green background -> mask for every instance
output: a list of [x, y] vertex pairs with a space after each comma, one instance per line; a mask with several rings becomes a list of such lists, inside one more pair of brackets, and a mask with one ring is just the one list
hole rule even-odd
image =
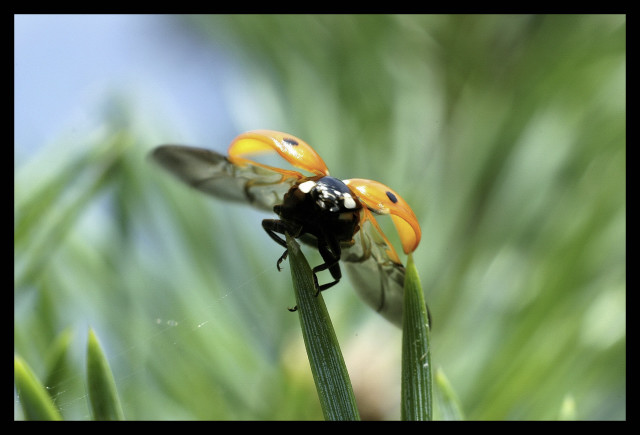
[[[334, 176], [368, 178], [383, 182], [401, 194], [412, 207], [422, 225], [422, 242], [414, 256], [433, 318], [431, 362], [446, 374], [468, 419], [626, 419], [626, 118], [626, 17], [618, 15], [502, 16], [315, 15], [170, 16], [193, 43], [223, 51], [243, 74], [220, 84], [231, 125], [223, 143], [193, 144], [223, 150], [237, 133], [258, 128], [281, 130], [303, 138], [320, 153]], [[55, 137], [36, 154], [16, 162], [14, 194], [14, 352], [26, 359], [49, 390], [65, 419], [88, 419], [84, 350], [89, 326], [93, 328], [106, 349], [126, 419], [322, 419], [296, 316], [285, 309], [295, 303], [288, 271], [278, 273], [274, 265], [282, 250], [261, 230], [260, 219], [270, 216], [208, 198], [177, 183], [145, 158], [151, 147], [174, 140], [177, 127], [160, 114], [145, 122], [126, 96], [114, 90], [114, 97], [103, 105], [101, 126], [81, 137]], [[324, 294], [345, 358], [363, 419], [399, 419], [401, 332], [358, 301], [346, 279]], [[70, 334], [71, 349], [61, 363], [51, 363], [56, 343]], [[23, 418], [15, 396], [14, 418]], [[312, 266], [320, 258], [306, 251]]]

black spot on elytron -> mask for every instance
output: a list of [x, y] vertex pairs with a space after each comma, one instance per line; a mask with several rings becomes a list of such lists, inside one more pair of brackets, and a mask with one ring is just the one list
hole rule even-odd
[[290, 138], [283, 138], [283, 141], [292, 146], [296, 146], [300, 144], [294, 139]]
[[386, 191], [386, 194], [389, 199], [394, 203], [397, 203], [398, 201], [397, 197], [391, 192], [390, 191]]

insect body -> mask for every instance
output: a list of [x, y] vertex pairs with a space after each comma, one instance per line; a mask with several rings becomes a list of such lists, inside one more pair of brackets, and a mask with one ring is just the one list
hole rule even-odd
[[[389, 320], [399, 325], [402, 318], [404, 268], [394, 248], [378, 225], [372, 214], [390, 214], [398, 233], [405, 253], [413, 252], [420, 242], [421, 232], [417, 219], [408, 205], [396, 192], [376, 181], [360, 179], [340, 180], [331, 176], [323, 160], [306, 142], [285, 133], [267, 130], [258, 130], [241, 134], [230, 145], [227, 156], [206, 149], [171, 145], [158, 146], [151, 154], [155, 161], [186, 183], [201, 191], [226, 200], [246, 202], [258, 208], [275, 212], [279, 219], [265, 219], [262, 223], [263, 228], [274, 241], [286, 248], [285, 232], [318, 249], [324, 263], [312, 268], [317, 291], [326, 290], [339, 282], [342, 276], [340, 261], [344, 264], [358, 293], [365, 301]], [[310, 175], [261, 163], [254, 159], [263, 152], [276, 153], [295, 167], [311, 173]], [[329, 271], [333, 281], [319, 285], [316, 274], [324, 269]], [[286, 250], [277, 263], [278, 268], [288, 254]]]
[[[341, 255], [341, 244], [351, 244], [354, 235], [359, 229], [360, 212], [362, 208], [357, 198], [353, 198], [349, 189], [341, 180], [328, 176], [324, 176], [316, 181], [312, 180], [305, 181], [290, 189], [284, 197], [283, 203], [274, 206], [274, 212], [281, 218], [277, 220], [267, 219], [262, 222], [263, 227], [273, 240], [286, 248], [286, 241], [276, 233], [283, 234], [287, 232], [295, 237], [304, 237], [305, 242], [316, 246], [325, 263], [312, 269], [316, 287], [320, 291], [327, 289], [338, 283], [341, 277], [341, 272], [339, 262]], [[330, 271], [334, 281], [322, 285], [318, 284], [316, 273], [326, 269]], [[287, 256], [286, 250], [277, 265]]]

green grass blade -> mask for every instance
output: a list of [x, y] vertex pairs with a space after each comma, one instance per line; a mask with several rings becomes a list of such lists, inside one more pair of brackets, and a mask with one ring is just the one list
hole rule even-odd
[[45, 389], [27, 364], [21, 357], [14, 356], [14, 369], [15, 385], [26, 420], [61, 420], [62, 418]]
[[315, 296], [316, 291], [312, 271], [297, 242], [287, 234], [287, 244], [293, 284], [303, 336], [313, 376], [323, 412], [326, 420], [359, 420], [359, 415], [353, 391], [348, 374], [336, 336], [321, 294]]
[[69, 328], [59, 334], [56, 338], [48, 352], [46, 360], [47, 373], [44, 379], [44, 384], [48, 387], [47, 391], [50, 397], [55, 398], [64, 393], [65, 390], [69, 388], [64, 381], [65, 377], [69, 375], [69, 369], [68, 356], [73, 336], [73, 331]]
[[403, 325], [402, 360], [401, 415], [403, 420], [432, 420], [432, 382], [429, 337], [429, 325], [428, 316], [421, 285], [413, 259], [410, 254], [407, 265], [404, 289]]
[[[18, 285], [32, 282], [44, 271], [52, 255], [63, 243], [68, 234], [74, 230], [74, 225], [96, 197], [116, 179], [114, 175], [122, 161], [123, 155], [131, 143], [131, 139], [124, 133], [115, 133], [101, 143], [92, 147], [61, 167], [59, 171], [46, 181], [38, 180], [33, 188], [23, 175], [16, 184], [18, 191], [16, 206], [15, 249], [27, 260], [17, 268], [15, 281]], [[24, 185], [28, 186], [29, 193], [21, 194]]]
[[97, 338], [93, 330], [89, 330], [87, 349], [87, 370], [89, 399], [94, 420], [124, 420], [124, 415], [118, 397], [115, 382], [107, 360], [104, 354]]
[[436, 397], [439, 399], [438, 402], [440, 414], [439, 419], [450, 421], [455, 421], [464, 420], [464, 416], [461, 404], [453, 388], [442, 370], [438, 369], [435, 374]]

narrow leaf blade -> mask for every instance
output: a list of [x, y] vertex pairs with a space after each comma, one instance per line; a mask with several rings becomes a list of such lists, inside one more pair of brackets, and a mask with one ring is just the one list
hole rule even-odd
[[14, 356], [14, 369], [15, 385], [26, 420], [61, 420], [61, 416], [45, 389], [27, 364], [21, 357]]
[[402, 361], [401, 414], [403, 420], [431, 420], [433, 415], [432, 410], [432, 380], [429, 339], [429, 319], [419, 278], [412, 256], [410, 255], [407, 264], [404, 291], [403, 326]]
[[297, 242], [287, 234], [287, 244], [292, 278], [303, 336], [314, 380], [324, 415], [326, 420], [360, 420], [351, 383], [334, 330], [321, 294], [316, 295], [316, 291], [313, 278], [313, 273]]
[[87, 370], [89, 399], [94, 419], [97, 420], [124, 420], [124, 415], [117, 394], [115, 382], [107, 360], [103, 352], [99, 342], [93, 330], [89, 331], [87, 350]]
[[450, 421], [457, 421], [464, 420], [464, 414], [462, 410], [462, 406], [452, 386], [442, 370], [438, 368], [435, 375], [436, 393], [436, 397], [439, 398], [438, 402], [440, 413], [440, 419]]

